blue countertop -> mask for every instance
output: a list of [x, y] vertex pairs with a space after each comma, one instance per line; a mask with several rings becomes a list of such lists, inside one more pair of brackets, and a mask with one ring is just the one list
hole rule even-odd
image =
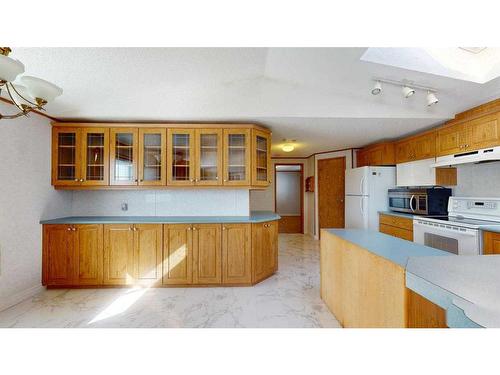
[[415, 215], [413, 214], [400, 212], [390, 211], [380, 211], [377, 213], [381, 214], [400, 217], [411, 219], [413, 219], [414, 216], [418, 216], [417, 217], [420, 215]]
[[141, 223], [181, 224], [184, 223], [194, 224], [213, 223], [258, 223], [281, 219], [278, 214], [268, 211], [252, 211], [249, 216], [72, 216], [40, 221], [40, 224], [118, 224]]
[[409, 258], [413, 256], [454, 256], [450, 253], [436, 249], [404, 240], [382, 233], [373, 231], [358, 229], [327, 229], [327, 231], [357, 245], [377, 255], [401, 266], [405, 268]]
[[355, 229], [328, 229], [329, 232], [370, 251], [405, 268], [406, 272], [406, 287], [421, 295], [446, 310], [447, 326], [454, 328], [491, 327], [500, 327], [500, 255], [458, 256], [445, 252], [377, 232]]

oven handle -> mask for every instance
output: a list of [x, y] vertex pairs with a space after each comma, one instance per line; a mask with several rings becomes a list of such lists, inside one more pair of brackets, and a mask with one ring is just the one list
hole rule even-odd
[[431, 226], [414, 221], [413, 226], [415, 227], [424, 228], [428, 229], [428, 233], [432, 231], [434, 233], [437, 231], [441, 232], [452, 233], [464, 236], [475, 236], [478, 234], [474, 232], [472, 232], [467, 228], [466, 227], [466, 231], [455, 230], [442, 227], [437, 227]]
[[410, 199], [410, 208], [412, 212], [415, 212], [415, 209], [413, 207], [413, 203], [412, 205], [413, 200], [415, 197], [415, 195], [412, 195]]

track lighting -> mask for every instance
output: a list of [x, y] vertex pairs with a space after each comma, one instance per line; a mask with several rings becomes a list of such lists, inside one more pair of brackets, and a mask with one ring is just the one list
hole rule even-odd
[[429, 91], [428, 91], [426, 99], [427, 99], [427, 106], [431, 106], [438, 103], [439, 101], [435, 94], [433, 92]]
[[402, 92], [405, 98], [408, 98], [414, 94], [415, 94], [415, 89], [412, 88], [407, 86], [403, 86], [402, 88]]
[[377, 95], [381, 93], [382, 90], [381, 83], [380, 81], [376, 81], [374, 86], [371, 92], [373, 95]]

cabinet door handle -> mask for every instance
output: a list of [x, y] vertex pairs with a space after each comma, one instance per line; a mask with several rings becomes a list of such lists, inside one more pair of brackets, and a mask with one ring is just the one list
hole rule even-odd
[[227, 179], [222, 180], [225, 182], [227, 182]]
[[80, 182], [84, 182], [85, 181], [82, 177], [82, 179], [80, 179]]
[[225, 231], [226, 229], [225, 225], [224, 227], [223, 225], [222, 230]]
[[220, 178], [217, 176], [216, 175], [215, 180], [218, 180]]
[[71, 231], [71, 227], [69, 227], [68, 226], [67, 231]]
[[195, 231], [198, 229], [195, 227], [192, 228], [194, 232]]
[[132, 225], [131, 227], [130, 225], [129, 230], [132, 231], [133, 229]]
[[77, 182], [80, 180], [77, 178], [75, 178], [74, 181]]
[[187, 230], [190, 231], [193, 229], [190, 227], [188, 227]]
[[145, 180], [141, 179], [140, 178], [140, 182], [143, 182]]
[[134, 182], [138, 182], [138, 179], [135, 179]]

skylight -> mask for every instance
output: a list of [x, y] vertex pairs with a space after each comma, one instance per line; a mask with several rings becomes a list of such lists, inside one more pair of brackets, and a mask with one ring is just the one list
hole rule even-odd
[[500, 48], [474, 47], [455, 47], [453, 48], [368, 48], [360, 59], [364, 61], [387, 65], [420, 72], [433, 74], [441, 76], [469, 81], [482, 84], [500, 76]]

